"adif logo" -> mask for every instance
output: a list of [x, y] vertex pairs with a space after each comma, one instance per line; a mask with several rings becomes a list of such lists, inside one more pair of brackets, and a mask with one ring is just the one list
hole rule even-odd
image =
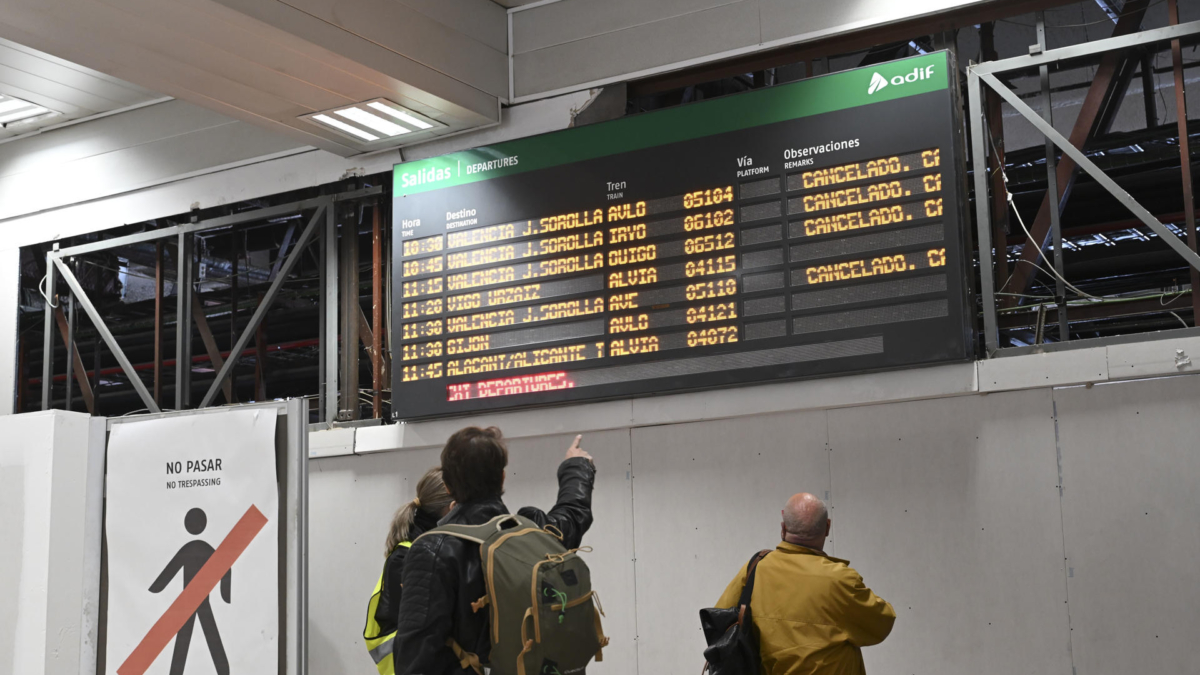
[[[915, 68], [912, 72], [905, 75], [897, 75], [891, 78], [890, 84], [895, 85], [900, 85], [930, 78], [931, 77], [935, 66], [932, 64], [923, 68]], [[868, 90], [868, 94], [871, 95], [889, 85], [888, 79], [876, 72], [874, 72]]]
[[868, 90], [868, 94], [871, 95], [883, 88], [887, 86], [888, 82], [886, 78], [881, 75], [877, 72], [875, 72], [872, 77]]

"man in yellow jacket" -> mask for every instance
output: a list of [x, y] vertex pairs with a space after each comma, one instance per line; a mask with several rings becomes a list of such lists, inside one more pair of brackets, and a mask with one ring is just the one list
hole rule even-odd
[[[810, 493], [793, 495], [783, 510], [782, 542], [758, 564], [751, 603], [753, 621], [759, 640], [763, 675], [862, 675], [866, 672], [860, 648], [881, 643], [890, 633], [896, 617], [894, 608], [865, 586], [861, 577], [846, 561], [826, 555], [823, 548], [831, 523], [824, 503]], [[744, 565], [718, 601], [718, 608], [733, 608], [738, 602], [748, 572]]]

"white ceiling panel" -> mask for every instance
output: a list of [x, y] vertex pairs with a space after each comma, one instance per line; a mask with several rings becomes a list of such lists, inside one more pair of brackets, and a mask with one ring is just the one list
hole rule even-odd
[[[507, 95], [507, 16], [503, 9], [486, 0], [463, 0], [445, 7], [427, 0], [351, 0], [335, 6], [327, 0], [6, 0], [0, 19], [0, 35], [108, 74], [93, 90], [80, 91], [81, 71], [61, 72], [54, 85], [43, 83], [45, 100], [80, 111], [93, 110], [106, 100], [128, 97], [122, 79], [346, 156], [376, 150], [302, 118], [307, 114], [376, 99], [388, 99], [439, 122], [438, 127], [404, 135], [402, 146], [492, 123], [498, 120], [500, 98]], [[9, 78], [13, 87], [27, 89], [22, 75], [0, 55], [0, 86]]]
[[15, 124], [0, 128], [0, 139], [23, 134], [48, 125], [55, 125], [77, 119], [141, 104], [163, 98], [160, 94], [51, 55], [8, 40], [0, 39], [0, 95], [21, 99], [58, 113], [30, 124]]

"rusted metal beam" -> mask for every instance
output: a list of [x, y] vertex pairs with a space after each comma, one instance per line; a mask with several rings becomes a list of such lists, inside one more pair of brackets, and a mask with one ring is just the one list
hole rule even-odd
[[[989, 169], [993, 195], [992, 204], [992, 240], [997, 248], [994, 258], [995, 280], [1002, 285], [1009, 277], [1009, 269], [1006, 245], [1009, 227], [1007, 193], [1003, 172], [1005, 153], [1001, 98], [989, 88], [985, 90], [985, 112], [987, 119], [991, 145], [995, 150], [989, 153]], [[994, 21], [980, 26], [982, 57], [986, 60], [998, 60], [998, 55], [994, 46]]]
[[83, 364], [79, 350], [71, 348], [70, 332], [67, 318], [61, 306], [53, 308], [55, 322], [57, 326], [62, 340], [72, 358], [73, 368], [73, 377], [79, 385], [81, 395], [90, 414], [94, 414], [94, 398], [93, 391], [87, 376], [87, 371]]
[[359, 338], [363, 348], [367, 351], [372, 363], [373, 370], [378, 362], [374, 347], [375, 337], [372, 327], [360, 305], [357, 317]]
[[384, 311], [383, 304], [383, 247], [380, 209], [382, 201], [376, 200], [372, 207], [372, 343], [370, 349], [372, 364], [372, 387], [373, 391], [372, 408], [373, 417], [379, 419], [382, 415], [383, 368], [382, 364], [383, 324]]
[[[388, 356], [386, 348], [381, 348], [379, 352], [375, 352], [375, 334], [365, 313], [360, 306], [358, 316], [358, 326], [360, 342], [370, 357], [373, 369], [377, 364], [381, 371], [381, 383], [387, 383], [389, 378], [388, 361]], [[386, 339], [386, 324], [384, 328], [384, 335], [382, 339]]]
[[[306, 339], [286, 342], [266, 346], [267, 353], [300, 349], [316, 346], [320, 343], [318, 339]], [[120, 374], [124, 371], [119, 367], [104, 367], [97, 370], [95, 366], [87, 374], [90, 378], [95, 377], [98, 372], [100, 376]], [[154, 365], [148, 361], [133, 365], [135, 372], [150, 372]], [[201, 363], [211, 360], [207, 354], [193, 355], [193, 363]], [[256, 352], [256, 348], [248, 348], [243, 350], [241, 357], [253, 356]], [[172, 367], [175, 359], [166, 359], [163, 367]], [[41, 382], [40, 378], [33, 378], [29, 380], [29, 385], [37, 385]], [[59, 374], [54, 376], [54, 382], [63, 381], [65, 375]], [[222, 358], [227, 359], [230, 353], [229, 351], [221, 351]], [[98, 360], [99, 350], [95, 354]]]
[[[1193, 251], [1197, 251], [1197, 230], [1190, 155], [1185, 84], [1180, 40], [1176, 39], [1171, 41], [1177, 120], [1182, 177], [1182, 189], [1188, 241], [1190, 247]], [[1192, 290], [1193, 326], [1200, 315], [1200, 270], [1190, 268], [1190, 277]], [[1178, 0], [1168, 0], [1169, 25], [1179, 24]]]
[[[1104, 54], [1084, 100], [1069, 139], [1074, 146], [1082, 149], [1091, 138], [1106, 131], [1105, 123], [1111, 124], [1112, 115], [1104, 112], [1111, 109], [1112, 103], [1123, 98], [1128, 81], [1123, 75], [1127, 69], [1128, 51], [1115, 51]], [[1036, 275], [1036, 263], [1051, 234], [1051, 200], [1047, 194], [1029, 231], [1033, 237], [1027, 238], [1012, 276], [1002, 289], [1005, 293], [1025, 294]], [[1059, 161], [1055, 175], [1059, 193], [1056, 208], [1059, 215], [1069, 196], [1079, 169], [1072, 159], [1064, 154]], [[1113, 32], [1113, 38], [1135, 32], [1141, 25], [1149, 0], [1129, 0]], [[1009, 295], [1001, 298], [1001, 306], [1012, 306], [1020, 300], [1017, 296]]]
[[1155, 76], [1153, 64], [1154, 60], [1154, 55], [1148, 51], [1142, 55], [1140, 65], [1143, 93], [1144, 114], [1146, 122], [1146, 128], [1149, 129], [1158, 126], [1157, 97]]
[[154, 316], [154, 362], [153, 385], [153, 396], [156, 403], [162, 407], [162, 390], [163, 382], [162, 373], [163, 355], [162, 351], [163, 343], [164, 303], [164, 241], [159, 239], [156, 243], [155, 299]]
[[[216, 341], [200, 302], [196, 301], [191, 303], [193, 321], [199, 332], [214, 371], [219, 372], [224, 364], [224, 359]], [[231, 378], [226, 378], [222, 385], [222, 391], [227, 402], [233, 403]]]

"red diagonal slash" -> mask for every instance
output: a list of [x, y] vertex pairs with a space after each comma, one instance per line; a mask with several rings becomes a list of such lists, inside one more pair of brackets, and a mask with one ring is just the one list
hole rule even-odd
[[118, 675], [143, 675], [157, 657], [209, 595], [264, 526], [268, 519], [252, 504], [246, 512], [183, 591], [154, 625], [117, 671]]

